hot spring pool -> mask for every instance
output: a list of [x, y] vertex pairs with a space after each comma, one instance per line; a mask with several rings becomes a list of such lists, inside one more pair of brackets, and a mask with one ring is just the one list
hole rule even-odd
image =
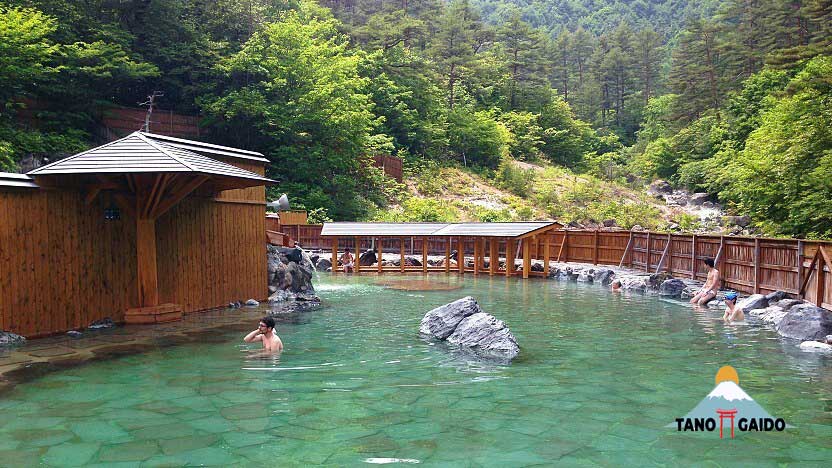
[[[767, 466], [787, 463], [826, 464], [832, 456], [832, 357], [801, 352], [793, 343], [784, 343], [774, 332], [755, 326], [723, 326], [719, 312], [695, 311], [685, 305], [648, 296], [613, 294], [597, 286], [563, 282], [480, 277], [430, 276], [441, 290], [411, 291], [375, 285], [397, 277], [322, 275], [318, 287], [326, 306], [320, 310], [279, 318], [277, 327], [287, 349], [278, 360], [250, 355], [253, 346], [241, 344], [242, 330], [254, 329], [256, 322], [206, 336], [206, 343], [168, 348], [47, 375], [0, 396], [0, 465], [103, 465], [112, 466], [249, 465], [356, 465], [393, 462], [467, 466], [706, 464]], [[426, 310], [467, 295], [474, 295], [485, 310], [507, 322], [523, 348], [520, 357], [508, 366], [483, 363], [418, 338], [418, 323]], [[796, 427], [783, 432], [738, 434], [736, 439], [720, 439], [714, 434], [679, 433], [664, 426], [683, 416], [713, 389], [715, 372], [725, 364], [738, 369], [741, 387], [769, 412]]]

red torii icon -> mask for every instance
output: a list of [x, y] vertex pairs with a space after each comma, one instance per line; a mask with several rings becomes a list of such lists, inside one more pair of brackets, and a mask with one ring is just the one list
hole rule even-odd
[[731, 432], [731, 438], [734, 438], [734, 418], [738, 410], [736, 409], [729, 410], [725, 410], [717, 409], [716, 412], [718, 413], [720, 420], [720, 438], [723, 438], [723, 420], [726, 418], [730, 418]]

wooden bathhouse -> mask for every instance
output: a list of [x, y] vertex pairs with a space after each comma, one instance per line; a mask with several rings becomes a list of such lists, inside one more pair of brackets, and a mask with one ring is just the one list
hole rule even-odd
[[0, 329], [28, 336], [40, 336], [88, 326], [91, 322], [110, 316], [115, 322], [152, 323], [179, 319], [181, 314], [220, 306], [239, 300], [267, 297], [266, 257], [264, 244], [265, 186], [274, 182], [264, 176], [267, 159], [260, 153], [136, 131], [123, 138], [36, 169], [26, 174], [0, 174]]

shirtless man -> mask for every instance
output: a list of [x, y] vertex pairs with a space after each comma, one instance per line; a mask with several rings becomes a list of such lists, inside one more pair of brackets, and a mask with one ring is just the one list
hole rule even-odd
[[735, 292], [730, 292], [726, 294], [724, 300], [725, 300], [726, 308], [723, 318], [726, 322], [735, 322], [744, 320], [744, 314], [742, 308], [737, 307], [736, 301], [739, 295]]
[[717, 295], [721, 281], [721, 275], [718, 269], [715, 268], [714, 259], [708, 258], [702, 259], [708, 270], [707, 280], [704, 286], [694, 296], [689, 302], [693, 304], [705, 305]]
[[354, 271], [354, 258], [349, 248], [348, 247], [339, 259], [343, 267], [344, 273], [348, 273]]
[[264, 350], [271, 352], [281, 352], [283, 349], [283, 344], [281, 340], [274, 332], [275, 322], [272, 317], [264, 317], [259, 323], [258, 329], [254, 330], [244, 337], [244, 341], [247, 343], [251, 343], [259, 341], [262, 342]]

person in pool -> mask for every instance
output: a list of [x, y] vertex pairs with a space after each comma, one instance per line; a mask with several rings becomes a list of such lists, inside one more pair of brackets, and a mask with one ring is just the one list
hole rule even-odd
[[742, 308], [737, 306], [736, 302], [739, 295], [735, 292], [729, 292], [724, 299], [726, 305], [726, 309], [723, 318], [726, 322], [735, 322], [744, 320], [744, 314]]
[[705, 305], [717, 295], [721, 281], [721, 274], [719, 270], [715, 268], [715, 263], [713, 258], [706, 258], [702, 260], [708, 270], [707, 279], [705, 285], [688, 301], [693, 304]]
[[339, 259], [343, 267], [344, 273], [348, 273], [354, 271], [354, 257], [351, 253], [350, 249], [348, 247]]
[[251, 343], [259, 341], [262, 342], [264, 350], [271, 352], [281, 352], [283, 349], [283, 344], [280, 338], [274, 332], [275, 322], [273, 318], [267, 316], [260, 320], [258, 328], [244, 337], [244, 341], [247, 343]]

